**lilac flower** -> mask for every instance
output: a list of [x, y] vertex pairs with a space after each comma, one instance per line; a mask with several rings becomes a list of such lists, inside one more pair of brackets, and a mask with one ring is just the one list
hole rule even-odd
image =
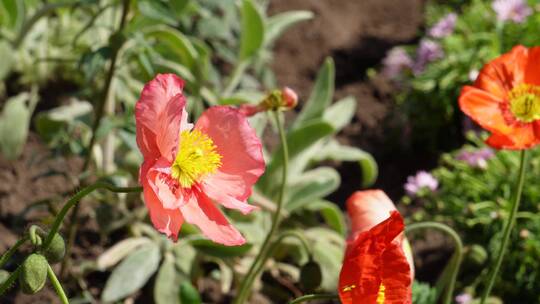
[[404, 187], [406, 191], [409, 195], [413, 196], [419, 191], [423, 189], [428, 189], [434, 192], [438, 187], [438, 182], [436, 178], [428, 172], [424, 171], [419, 171], [416, 175], [407, 177], [407, 182]]
[[432, 40], [426, 39], [422, 39], [417, 50], [416, 61], [413, 66], [413, 71], [416, 75], [421, 74], [424, 70], [427, 63], [434, 61], [443, 57], [444, 53], [440, 45]]
[[428, 31], [429, 35], [435, 38], [443, 38], [452, 34], [454, 30], [457, 19], [457, 15], [454, 13], [450, 13], [441, 19], [434, 25]]
[[413, 64], [412, 60], [405, 50], [401, 47], [395, 47], [387, 52], [386, 56], [383, 60], [383, 66], [382, 74], [389, 78], [396, 78], [404, 69], [411, 68]]
[[492, 9], [496, 12], [497, 16], [497, 20], [502, 22], [511, 21], [518, 23], [523, 23], [528, 16], [532, 14], [532, 10], [527, 4], [525, 0], [495, 0], [492, 4]]
[[458, 295], [457, 295], [455, 299], [456, 303], [457, 304], [468, 304], [472, 302], [473, 301], [473, 297], [469, 294], [467, 293], [463, 293]]
[[463, 161], [467, 163], [472, 167], [480, 168], [485, 169], [487, 166], [487, 160], [491, 159], [494, 155], [493, 149], [488, 148], [484, 148], [479, 150], [473, 151], [469, 151], [463, 150], [457, 155], [456, 159]]

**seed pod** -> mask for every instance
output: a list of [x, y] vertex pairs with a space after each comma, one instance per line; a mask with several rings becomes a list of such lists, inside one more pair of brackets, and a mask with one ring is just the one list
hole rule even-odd
[[60, 262], [64, 258], [65, 254], [65, 243], [63, 238], [60, 234], [56, 233], [47, 249], [43, 251], [43, 255], [45, 256], [47, 260], [50, 264], [54, 264]]
[[322, 273], [319, 264], [312, 260], [309, 261], [309, 262], [302, 266], [300, 276], [300, 281], [305, 291], [309, 292], [313, 291], [321, 285], [322, 281]]
[[22, 291], [27, 294], [34, 294], [41, 290], [45, 284], [46, 281], [48, 264], [46, 259], [43, 255], [34, 253], [27, 257], [21, 266], [21, 271], [19, 277], [19, 281]]

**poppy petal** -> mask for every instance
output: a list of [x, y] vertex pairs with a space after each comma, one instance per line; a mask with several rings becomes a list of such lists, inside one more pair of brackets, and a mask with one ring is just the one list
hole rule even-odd
[[513, 130], [506, 122], [499, 104], [500, 100], [496, 96], [472, 86], [465, 86], [462, 90], [459, 100], [459, 105], [462, 111], [470, 117], [481, 126], [489, 131], [503, 134], [507, 134]]
[[[244, 214], [248, 214], [253, 211], [260, 209], [256, 206], [250, 205], [245, 201], [241, 201], [230, 195], [226, 194], [226, 188], [221, 188], [219, 183], [215, 184], [211, 182], [205, 181], [202, 185], [204, 191], [208, 197], [227, 208], [232, 209], [238, 210]], [[224, 179], [214, 179], [214, 181], [220, 181]], [[230, 186], [230, 183], [226, 184]]]
[[538, 68], [540, 65], [540, 47], [532, 47], [534, 48], [529, 48], [527, 66], [526, 64], [524, 80], [526, 82], [524, 83], [540, 86], [540, 72]]

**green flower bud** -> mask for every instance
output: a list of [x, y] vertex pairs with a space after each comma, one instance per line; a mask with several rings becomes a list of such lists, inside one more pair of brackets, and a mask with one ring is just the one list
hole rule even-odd
[[4, 270], [0, 270], [0, 284], [2, 284], [10, 275], [10, 273], [9, 272]]
[[56, 233], [47, 249], [42, 252], [45, 257], [50, 264], [54, 264], [60, 262], [64, 258], [66, 249], [65, 248], [65, 243], [63, 238], [60, 234]]
[[45, 284], [47, 276], [48, 263], [46, 259], [43, 255], [33, 253], [27, 257], [21, 266], [21, 271], [19, 277], [19, 281], [22, 291], [27, 294], [34, 294], [41, 290]]
[[478, 245], [472, 245], [469, 249], [466, 256], [468, 261], [470, 261], [473, 265], [482, 266], [487, 261], [488, 255], [486, 251], [482, 246]]
[[312, 260], [309, 261], [309, 262], [302, 266], [300, 276], [300, 281], [304, 289], [309, 292], [313, 291], [321, 285], [322, 281], [322, 273], [319, 264]]

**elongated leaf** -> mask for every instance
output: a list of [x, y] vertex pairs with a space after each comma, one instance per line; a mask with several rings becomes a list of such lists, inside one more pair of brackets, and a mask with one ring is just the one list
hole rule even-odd
[[345, 236], [347, 229], [343, 213], [339, 207], [335, 204], [331, 202], [323, 200], [312, 202], [306, 205], [306, 209], [316, 212], [320, 212], [326, 223], [334, 230], [344, 236]]
[[165, 22], [173, 25], [177, 23], [175, 15], [171, 11], [169, 7], [164, 3], [160, 0], [138, 0], [137, 2], [139, 10], [143, 15], [149, 18], [163, 22]]
[[340, 183], [340, 177], [338, 173], [335, 169], [328, 167], [319, 167], [303, 174], [294, 181], [291, 181], [288, 186], [288, 195], [285, 207], [286, 210], [292, 212], [312, 203], [330, 194], [338, 188]]
[[312, 19], [314, 15], [311, 11], [289, 11], [279, 14], [275, 15], [269, 18], [266, 24], [266, 29], [265, 44], [267, 45], [271, 44], [285, 31], [290, 27], [300, 22], [307, 20]]
[[183, 281], [188, 281], [188, 278], [183, 275], [184, 274], [179, 273], [175, 266], [174, 255], [167, 253], [157, 275], [154, 288], [154, 299], [156, 304], [181, 304], [179, 295], [180, 293], [180, 286]]
[[182, 304], [200, 304], [203, 302], [202, 301], [198, 292], [196, 288], [188, 281], [181, 283], [180, 290], [180, 299]]
[[303, 124], [311, 120], [322, 118], [324, 111], [331, 103], [334, 92], [335, 70], [333, 61], [331, 58], [327, 58], [318, 73], [315, 85], [307, 102], [303, 105], [302, 110], [296, 119], [293, 125], [293, 129], [299, 127]]
[[232, 257], [241, 256], [247, 253], [251, 249], [252, 245], [247, 243], [243, 245], [239, 246], [226, 246], [218, 244], [206, 239], [199, 239], [190, 241], [190, 244], [197, 250], [208, 255], [217, 257], [222, 258], [228, 258]]
[[2, 24], [6, 24], [12, 29], [18, 29], [24, 21], [25, 13], [24, 5], [24, 1], [16, 0], [2, 0], [0, 3], [0, 8], [1, 18]]
[[146, 32], [146, 37], [156, 39], [157, 46], [163, 46], [163, 49], [158, 49], [164, 53], [165, 58], [167, 58], [166, 53], [170, 52], [176, 56], [176, 60], [189, 69], [194, 69], [198, 55], [196, 49], [187, 37], [177, 30], [169, 27], [161, 26], [155, 26]]
[[344, 247], [344, 242], [343, 237], [331, 230], [322, 228], [312, 228], [305, 233], [308, 235], [309, 239], [313, 241], [313, 259], [320, 265], [323, 277], [321, 286], [324, 291], [331, 291], [336, 290], [343, 257]]
[[374, 183], [378, 174], [378, 167], [374, 158], [368, 153], [358, 148], [354, 147], [341, 145], [335, 140], [331, 140], [321, 149], [321, 153], [317, 154], [315, 159], [319, 161], [326, 160], [347, 161], [356, 162], [360, 165], [362, 172], [362, 187], [368, 187]]
[[21, 154], [27, 138], [31, 115], [37, 101], [37, 96], [35, 92], [33, 93], [22, 93], [14, 97], [11, 97], [6, 103], [0, 115], [0, 150], [3, 156], [9, 159], [15, 159]]
[[15, 50], [13, 50], [10, 44], [5, 41], [0, 41], [0, 58], [3, 58], [0, 62], [0, 81], [4, 79], [7, 75], [8, 76], [11, 71], [14, 61], [13, 63], [13, 58]]
[[173, 10], [177, 17], [181, 16], [184, 12], [190, 1], [191, 0], [170, 0], [169, 3], [169, 5]]
[[150, 243], [151, 241], [150, 239], [143, 237], [136, 238], [131, 238], [125, 239], [119, 242], [100, 255], [97, 260], [97, 266], [99, 270], [103, 271], [115, 265], [135, 250], [141, 246]]
[[[296, 161], [300, 161], [304, 165], [302, 154], [306, 152], [310, 147], [321, 139], [332, 134], [334, 130], [330, 124], [321, 120], [315, 120], [287, 133], [287, 140], [289, 151], [289, 163], [291, 168], [291, 172], [298, 172], [298, 170], [292, 170], [293, 167], [297, 167]], [[274, 188], [271, 184], [276, 184], [276, 180], [280, 179], [280, 173], [283, 166], [282, 153], [283, 149], [280, 145], [272, 155], [271, 160], [267, 168], [258, 185], [261, 189], [263, 193], [271, 197]]]
[[158, 246], [153, 243], [151, 243], [139, 249], [131, 254], [113, 271], [106, 284], [102, 296], [102, 302], [112, 302], [120, 300], [128, 296], [143, 287], [154, 273], [157, 271], [160, 259], [160, 251]]
[[240, 60], [246, 60], [256, 54], [263, 44], [265, 32], [263, 16], [252, 0], [243, 0], [241, 11], [242, 21], [240, 49]]
[[351, 122], [352, 118], [355, 116], [356, 106], [356, 100], [353, 96], [349, 96], [336, 102], [326, 109], [323, 114], [323, 119], [334, 127], [335, 131], [338, 132]]

